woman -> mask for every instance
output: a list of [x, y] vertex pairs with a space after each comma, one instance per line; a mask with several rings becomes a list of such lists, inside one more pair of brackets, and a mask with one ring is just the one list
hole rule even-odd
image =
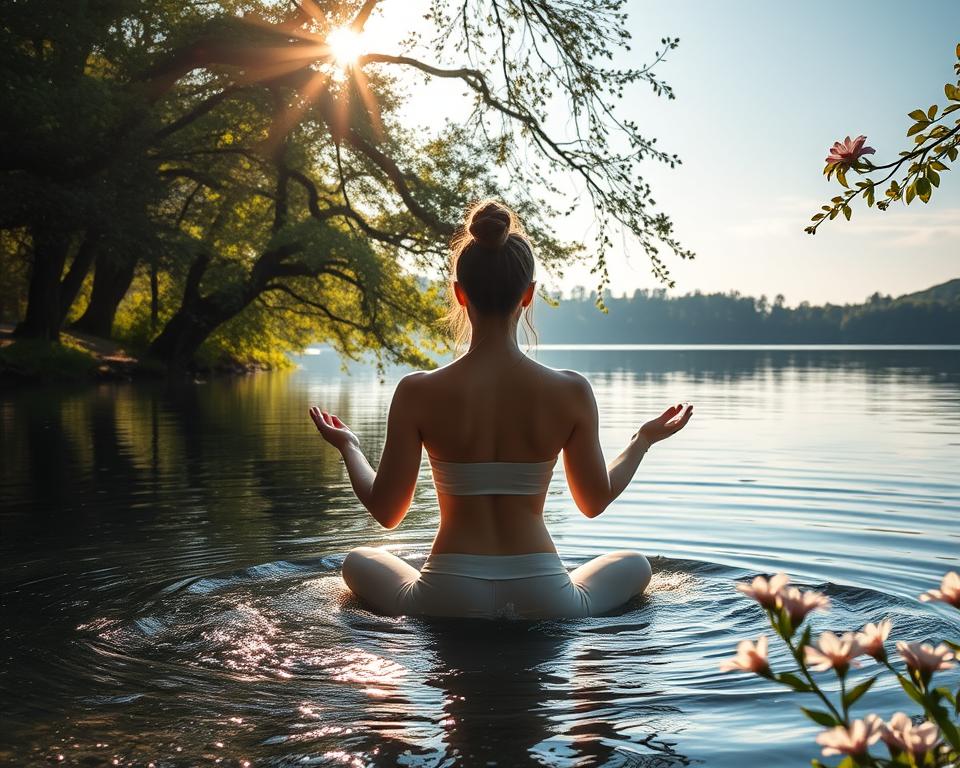
[[349, 552], [341, 570], [347, 586], [376, 612], [390, 615], [538, 618], [594, 616], [615, 609], [643, 591], [651, 578], [650, 564], [642, 554], [625, 550], [605, 554], [568, 573], [543, 522], [543, 506], [556, 459], [562, 450], [568, 485], [578, 509], [590, 519], [599, 515], [626, 489], [649, 446], [679, 431], [690, 419], [693, 407], [676, 405], [643, 426], [609, 467], [605, 465], [598, 437], [598, 411], [590, 383], [577, 372], [547, 368], [528, 358], [518, 347], [516, 336], [519, 318], [530, 307], [534, 296], [534, 258], [531, 245], [512, 212], [495, 201], [474, 205], [453, 245], [453, 310], [469, 328], [469, 350], [455, 361], [434, 371], [410, 373], [399, 382], [389, 411], [386, 440], [378, 469], [374, 471], [360, 450], [358, 437], [336, 416], [313, 406], [309, 413], [324, 439], [341, 452], [356, 496], [382, 526], [391, 529], [401, 524], [413, 497], [424, 447], [429, 457], [438, 494], [441, 521], [430, 554], [420, 571], [384, 550], [361, 546]]

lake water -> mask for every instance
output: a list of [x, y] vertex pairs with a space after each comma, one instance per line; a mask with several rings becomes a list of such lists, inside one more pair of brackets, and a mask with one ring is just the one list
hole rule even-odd
[[[338, 573], [345, 552], [357, 545], [385, 546], [418, 566], [428, 552], [438, 515], [426, 463], [412, 509], [399, 529], [383, 531], [355, 501], [337, 455], [322, 442], [305, 414], [310, 403], [332, 409], [354, 427], [374, 462], [382, 445], [386, 411], [399, 371], [388, 370], [382, 383], [368, 367], [343, 375], [329, 353], [303, 357], [300, 371], [190, 385], [174, 391], [150, 383], [0, 393], [0, 576], [2, 580], [0, 763], [7, 765], [315, 765], [800, 766], [816, 755], [813, 727], [797, 708], [812, 703], [758, 678], [717, 672], [738, 641], [769, 630], [759, 609], [734, 591], [733, 580], [780, 570], [832, 597], [834, 610], [815, 617], [815, 628], [845, 629], [890, 616], [899, 640], [960, 636], [957, 615], [915, 599], [960, 561], [960, 349], [541, 349], [540, 361], [586, 372], [598, 396], [605, 453], [612, 459], [640, 423], [680, 399], [697, 405], [685, 432], [653, 448], [621, 499], [594, 521], [577, 513], [558, 465], [544, 513], [562, 557], [570, 568], [613, 548], [635, 548], [650, 556], [655, 572], [649, 594], [614, 616], [575, 621], [492, 623], [377, 617], [347, 594]], [[884, 715], [910, 703], [887, 681], [864, 699]], [[786, 655], [777, 647], [771, 664], [785, 670]]]

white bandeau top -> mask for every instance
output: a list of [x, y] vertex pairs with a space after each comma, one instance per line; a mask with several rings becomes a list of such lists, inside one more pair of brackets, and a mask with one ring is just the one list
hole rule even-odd
[[437, 492], [441, 494], [462, 496], [473, 495], [535, 495], [545, 493], [549, 485], [557, 458], [541, 462], [446, 462], [437, 460], [430, 456], [430, 461]]

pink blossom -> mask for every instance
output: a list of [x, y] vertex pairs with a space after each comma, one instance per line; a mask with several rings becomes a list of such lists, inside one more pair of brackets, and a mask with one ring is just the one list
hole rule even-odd
[[734, 658], [721, 663], [720, 670], [724, 672], [736, 670], [757, 673], [763, 673], [769, 669], [767, 656], [768, 646], [767, 636], [763, 635], [758, 638], [756, 645], [747, 639], [738, 643], [737, 654]]
[[825, 631], [820, 636], [817, 647], [807, 645], [804, 649], [806, 663], [815, 671], [824, 671], [831, 668], [836, 669], [839, 674], [845, 673], [850, 665], [860, 666], [858, 662], [854, 661], [855, 657], [861, 654], [862, 650], [852, 632], [845, 632], [841, 638], [829, 631]]
[[848, 728], [841, 725], [820, 733], [816, 738], [817, 743], [823, 747], [822, 754], [826, 756], [841, 754], [860, 755], [866, 753], [868, 747], [879, 739], [881, 734], [882, 721], [873, 714], [864, 719], [853, 721]]
[[780, 593], [789, 581], [787, 574], [781, 572], [768, 579], [762, 576], [755, 577], [750, 584], [739, 583], [735, 586], [737, 590], [757, 601], [763, 608], [772, 609], [777, 607]]
[[835, 142], [831, 148], [825, 162], [829, 164], [838, 163], [844, 165], [851, 165], [857, 162], [863, 155], [876, 153], [874, 149], [868, 146], [864, 146], [866, 139], [863, 134], [852, 140], [848, 135], [844, 141]]
[[941, 643], [935, 649], [931, 644], [909, 643], [899, 640], [896, 645], [898, 651], [905, 661], [910, 669], [923, 673], [930, 673], [949, 669], [953, 667], [954, 654], [946, 645]]
[[925, 602], [934, 601], [943, 602], [960, 609], [960, 574], [954, 571], [946, 573], [942, 580], [940, 589], [932, 589], [920, 596], [920, 600]]
[[827, 610], [830, 606], [830, 601], [825, 595], [812, 591], [801, 592], [796, 586], [781, 590], [780, 603], [787, 611], [794, 627], [798, 626], [812, 610]]
[[884, 647], [884, 643], [887, 638], [892, 627], [892, 622], [888, 619], [884, 619], [877, 624], [869, 623], [861, 631], [856, 634], [856, 640], [862, 652], [863, 653], [881, 661], [886, 658], [886, 652]]
[[925, 722], [919, 725], [914, 725], [910, 718], [903, 712], [898, 712], [886, 723], [882, 725], [880, 735], [885, 744], [893, 750], [900, 751], [907, 751], [917, 755], [921, 755], [934, 748], [941, 738], [938, 727], [933, 722]]

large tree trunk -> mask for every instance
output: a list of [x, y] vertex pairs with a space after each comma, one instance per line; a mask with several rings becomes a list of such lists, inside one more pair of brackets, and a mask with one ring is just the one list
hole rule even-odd
[[133, 279], [138, 257], [126, 255], [120, 257], [102, 252], [97, 258], [92, 291], [90, 301], [82, 316], [71, 326], [77, 330], [106, 338], [110, 337], [117, 308], [127, 292]]
[[61, 321], [60, 281], [70, 244], [70, 235], [66, 232], [34, 227], [32, 231], [33, 251], [26, 316], [16, 327], [15, 333], [17, 337], [44, 339], [55, 342], [59, 341]]
[[92, 265], [96, 252], [96, 247], [99, 235], [92, 231], [87, 231], [69, 269], [60, 286], [60, 323], [61, 327]]
[[164, 363], [171, 372], [187, 371], [192, 367], [194, 355], [202, 344], [215, 329], [238, 314], [250, 301], [253, 296], [224, 296], [215, 294], [210, 296], [199, 298], [188, 306], [182, 306], [167, 323], [161, 332], [153, 341], [147, 351], [147, 356]]

